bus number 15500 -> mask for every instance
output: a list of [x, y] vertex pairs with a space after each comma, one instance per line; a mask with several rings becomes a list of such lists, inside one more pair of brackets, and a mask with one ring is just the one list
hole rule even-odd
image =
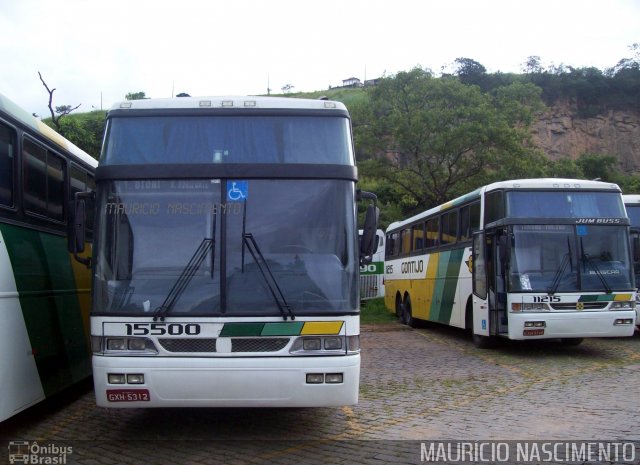
[[153, 335], [157, 336], [166, 335], [198, 335], [201, 331], [200, 325], [192, 323], [187, 324], [173, 323], [155, 323], [125, 323], [127, 334], [129, 336], [136, 336]]

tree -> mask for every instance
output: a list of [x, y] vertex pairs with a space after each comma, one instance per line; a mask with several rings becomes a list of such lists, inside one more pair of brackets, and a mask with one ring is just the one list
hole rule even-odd
[[283, 93], [288, 93], [293, 90], [295, 86], [294, 86], [291, 84], [285, 84], [281, 89]]
[[92, 111], [92, 112], [77, 114], [64, 119], [61, 123], [62, 130], [66, 138], [98, 160], [100, 153], [106, 118], [106, 112], [102, 111]]
[[483, 81], [486, 75], [486, 68], [478, 62], [469, 58], [456, 58], [455, 63], [456, 67], [455, 76], [456, 74], [462, 83], [472, 85], [474, 84], [482, 87]]
[[540, 57], [534, 55], [528, 57], [525, 63], [523, 63], [523, 72], [526, 74], [538, 74], [543, 72], [543, 68]]
[[403, 199], [405, 213], [410, 213], [435, 206], [493, 180], [531, 172], [543, 174], [545, 169], [544, 157], [536, 150], [531, 148], [529, 128], [533, 111], [541, 106], [538, 90], [530, 84], [509, 85], [493, 95], [482, 92], [478, 87], [465, 85], [456, 79], [436, 79], [428, 71], [416, 68], [381, 80], [379, 85], [369, 91], [369, 104], [360, 106], [354, 116], [354, 131], [363, 170], [392, 184]]
[[126, 94], [125, 97], [126, 100], [136, 100], [145, 99], [147, 98], [145, 92], [140, 91], [138, 92], [131, 92]]
[[38, 71], [39, 78], [47, 91], [49, 95], [48, 107], [50, 111], [51, 116], [51, 120], [56, 129], [59, 133], [64, 135], [60, 122], [62, 118], [81, 106], [81, 104], [76, 105], [78, 106], [73, 107], [69, 105], [56, 106], [54, 113], [53, 104], [53, 94], [56, 88], [50, 89], [44, 80], [40, 72]]
[[579, 166], [586, 179], [599, 179], [606, 181], [615, 182], [616, 172], [618, 171], [616, 164], [617, 160], [615, 156], [599, 154], [585, 153], [580, 156], [576, 162], [577, 166]]

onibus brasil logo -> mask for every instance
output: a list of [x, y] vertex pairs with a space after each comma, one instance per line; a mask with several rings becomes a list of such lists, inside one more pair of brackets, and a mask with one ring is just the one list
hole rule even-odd
[[54, 444], [41, 445], [34, 441], [10, 441], [8, 445], [9, 464], [17, 463], [30, 464], [55, 465], [63, 465], [67, 463], [67, 456], [73, 453], [72, 447], [68, 446], [61, 446]]

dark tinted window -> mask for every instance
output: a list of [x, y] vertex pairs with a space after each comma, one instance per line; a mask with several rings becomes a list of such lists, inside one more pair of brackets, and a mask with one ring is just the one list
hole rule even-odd
[[65, 197], [64, 193], [65, 177], [65, 163], [63, 159], [29, 140], [25, 140], [23, 151], [24, 199], [24, 208], [29, 212], [44, 216], [61, 223], [64, 219]]
[[428, 220], [426, 224], [426, 247], [428, 248], [437, 246], [439, 243], [438, 235], [439, 237], [439, 217], [433, 218]]
[[454, 210], [442, 215], [442, 233], [441, 238], [442, 244], [454, 244], [457, 240], [457, 224], [458, 214], [457, 210]]
[[497, 191], [486, 194], [485, 199], [485, 225], [491, 223], [500, 219], [504, 217], [504, 210], [503, 191]]
[[155, 117], [119, 117], [110, 119], [102, 164], [211, 163], [296, 163], [352, 165], [353, 161], [349, 120], [343, 117], [311, 116], [159, 116]]
[[480, 202], [476, 202], [472, 204], [465, 206], [460, 209], [460, 221], [459, 240], [461, 241], [470, 240], [474, 231], [479, 230], [480, 220]]
[[14, 176], [15, 144], [16, 139], [15, 132], [7, 126], [0, 124], [0, 174], [0, 205], [13, 206], [14, 193]]

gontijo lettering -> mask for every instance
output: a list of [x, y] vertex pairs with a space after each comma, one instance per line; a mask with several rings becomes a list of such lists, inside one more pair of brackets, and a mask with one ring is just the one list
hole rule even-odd
[[405, 274], [412, 273], [420, 273], [424, 271], [424, 260], [420, 259], [421, 260], [416, 260], [406, 261], [401, 263], [401, 273]]

